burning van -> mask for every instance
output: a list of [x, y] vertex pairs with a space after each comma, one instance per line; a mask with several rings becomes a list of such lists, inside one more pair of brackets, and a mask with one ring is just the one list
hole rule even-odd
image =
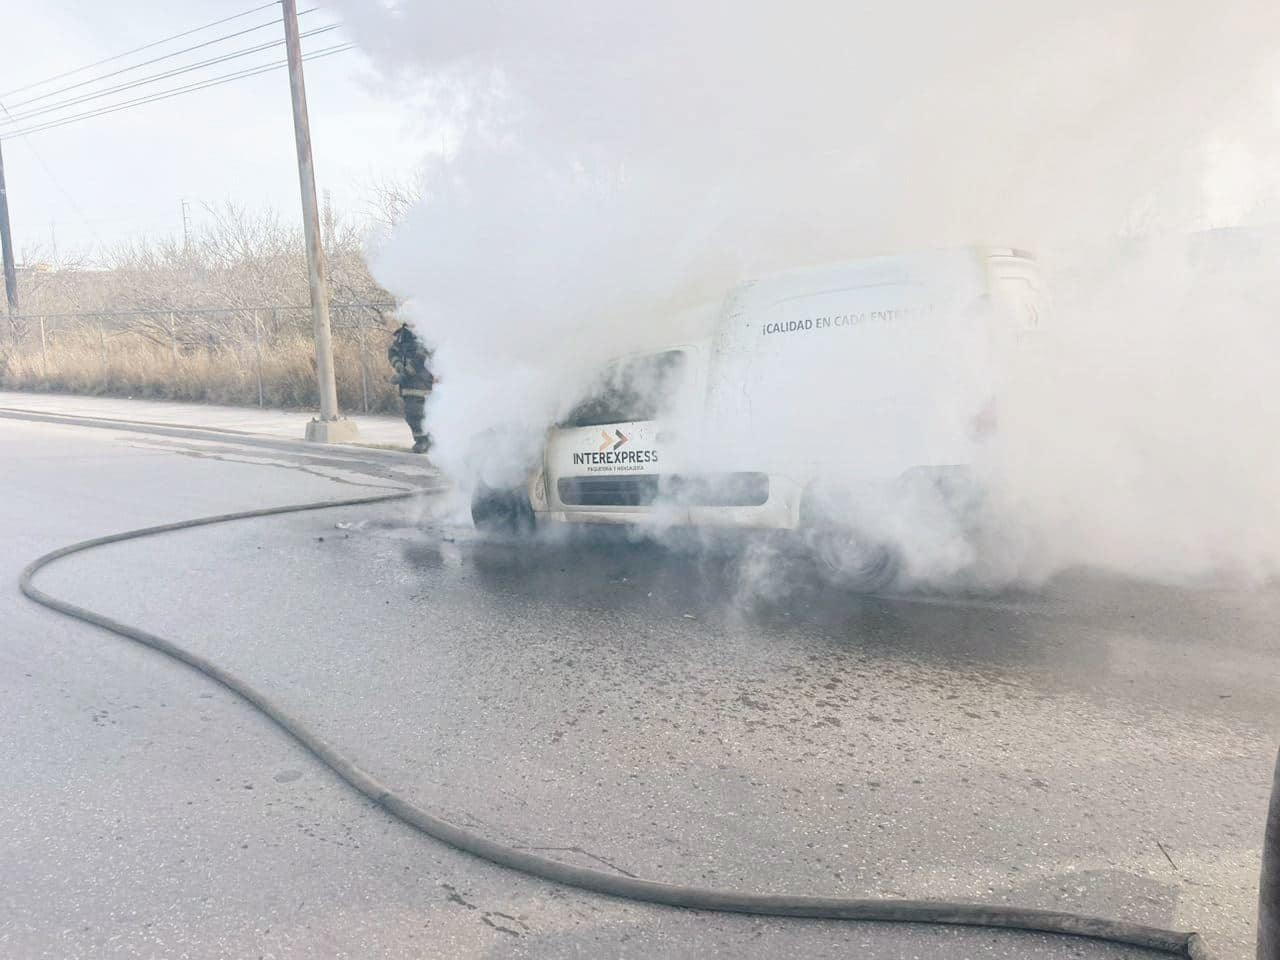
[[719, 307], [706, 310], [706, 337], [616, 359], [581, 390], [546, 436], [536, 468], [524, 489], [478, 489], [471, 509], [477, 526], [530, 527], [535, 524], [620, 524], [707, 525], [822, 532], [824, 550], [859, 554], [853, 565], [879, 577], [894, 568], [874, 516], [887, 497], [928, 488], [956, 503], [973, 496], [972, 468], [993, 431], [996, 402], [1009, 358], [1040, 324], [1040, 293], [1034, 259], [1016, 249], [964, 248], [807, 268], [757, 279], [738, 286]]

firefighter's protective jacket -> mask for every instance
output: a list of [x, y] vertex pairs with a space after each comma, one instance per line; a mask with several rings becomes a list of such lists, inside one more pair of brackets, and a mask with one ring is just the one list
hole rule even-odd
[[408, 325], [404, 324], [397, 329], [388, 351], [388, 358], [396, 373], [396, 380], [401, 396], [417, 396], [424, 397], [431, 392], [434, 382], [434, 378], [429, 366], [431, 354]]

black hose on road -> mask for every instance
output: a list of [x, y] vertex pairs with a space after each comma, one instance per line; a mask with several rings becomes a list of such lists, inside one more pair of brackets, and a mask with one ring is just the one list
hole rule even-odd
[[945, 924], [1078, 936], [1159, 951], [1193, 960], [1208, 960], [1207, 950], [1198, 934], [1064, 912], [1010, 906], [927, 900], [858, 899], [796, 895], [754, 894], [642, 879], [564, 863], [492, 840], [430, 814], [370, 775], [272, 699], [235, 673], [171, 640], [44, 593], [32, 583], [36, 573], [58, 559], [110, 544], [237, 520], [386, 502], [414, 496], [418, 491], [256, 509], [158, 525], [85, 540], [51, 551], [28, 564], [18, 581], [23, 594], [41, 605], [160, 651], [220, 683], [263, 713], [359, 792], [393, 816], [434, 839], [498, 865], [539, 878], [599, 894], [681, 908], [792, 918]]

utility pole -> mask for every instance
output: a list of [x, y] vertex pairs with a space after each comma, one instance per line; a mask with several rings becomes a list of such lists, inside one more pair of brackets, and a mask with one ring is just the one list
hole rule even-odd
[[18, 313], [18, 304], [15, 263], [12, 244], [3, 159], [2, 144], [0, 142], [0, 252], [3, 258], [3, 269], [8, 311], [11, 315]]
[[295, 0], [282, 0], [283, 14], [303, 216], [304, 234], [307, 250], [310, 294], [315, 340], [320, 416], [307, 424], [306, 439], [322, 442], [342, 442], [356, 439], [358, 435], [355, 423], [339, 416], [337, 401], [324, 255], [319, 219]]
[[181, 207], [184, 245], [183, 249], [185, 254], [190, 252], [190, 234], [189, 205], [187, 199], [183, 198], [180, 201]]

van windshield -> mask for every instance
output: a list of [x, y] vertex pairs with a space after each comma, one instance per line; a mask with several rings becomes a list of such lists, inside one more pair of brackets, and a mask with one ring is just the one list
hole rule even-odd
[[615, 363], [608, 367], [580, 402], [575, 405], [560, 425], [566, 427], [582, 427], [621, 422], [652, 420], [668, 409], [684, 375], [686, 360], [684, 351], [672, 350]]

